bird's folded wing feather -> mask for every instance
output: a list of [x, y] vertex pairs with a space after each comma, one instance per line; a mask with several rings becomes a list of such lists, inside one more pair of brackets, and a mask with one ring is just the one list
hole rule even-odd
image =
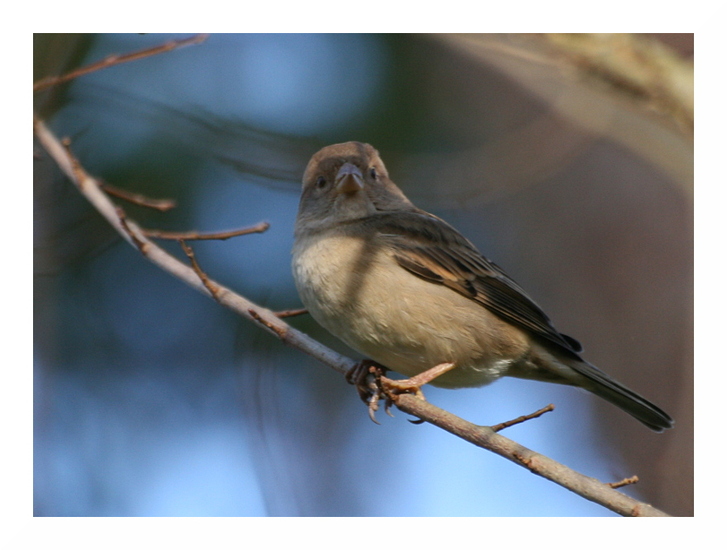
[[576, 354], [583, 350], [580, 343], [574, 339], [557, 331], [543, 311], [502, 269], [479, 253], [471, 243], [444, 221], [422, 211], [373, 216], [371, 222], [375, 227], [379, 238], [387, 240], [394, 249], [394, 257], [400, 266], [417, 276], [433, 283], [446, 286], [475, 301], [510, 323], [525, 329], [561, 347], [564, 351]]

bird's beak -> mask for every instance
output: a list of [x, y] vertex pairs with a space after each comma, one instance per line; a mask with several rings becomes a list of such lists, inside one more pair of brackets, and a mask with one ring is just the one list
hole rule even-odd
[[335, 183], [336, 192], [340, 193], [347, 194], [352, 194], [363, 189], [363, 177], [359, 168], [351, 163], [346, 163], [341, 166], [336, 176]]

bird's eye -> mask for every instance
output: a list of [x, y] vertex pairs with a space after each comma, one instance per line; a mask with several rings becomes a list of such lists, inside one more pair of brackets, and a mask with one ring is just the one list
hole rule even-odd
[[326, 184], [326, 179], [323, 177], [321, 176], [317, 178], [316, 182], [316, 186], [318, 189], [322, 189]]
[[378, 174], [375, 167], [372, 167], [370, 170], [370, 174], [371, 178], [376, 179], [378, 179]]

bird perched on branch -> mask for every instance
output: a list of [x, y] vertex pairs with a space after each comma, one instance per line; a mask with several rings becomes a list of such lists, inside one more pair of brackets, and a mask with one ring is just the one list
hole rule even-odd
[[390, 179], [378, 152], [370, 145], [354, 141], [325, 147], [312, 157], [305, 171], [295, 233], [292, 265], [296, 286], [304, 304], [316, 321], [351, 347], [385, 367], [406, 376], [446, 388], [483, 386], [505, 375], [582, 387], [626, 411], [656, 432], [674, 425], [668, 414], [580, 357], [581, 346], [575, 339], [558, 332], [540, 307], [500, 268], [482, 255], [475, 246], [445, 221], [414, 206]]

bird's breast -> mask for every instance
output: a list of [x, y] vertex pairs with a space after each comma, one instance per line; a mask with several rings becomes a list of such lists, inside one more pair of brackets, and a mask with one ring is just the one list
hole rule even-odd
[[371, 284], [374, 276], [371, 272], [377, 260], [378, 253], [372, 245], [363, 239], [345, 235], [333, 235], [329, 236], [324, 234], [298, 239], [293, 250], [293, 272], [297, 288], [302, 301], [316, 320], [337, 336], [341, 327], [350, 324], [350, 315], [366, 315], [364, 301], [372, 293]]

